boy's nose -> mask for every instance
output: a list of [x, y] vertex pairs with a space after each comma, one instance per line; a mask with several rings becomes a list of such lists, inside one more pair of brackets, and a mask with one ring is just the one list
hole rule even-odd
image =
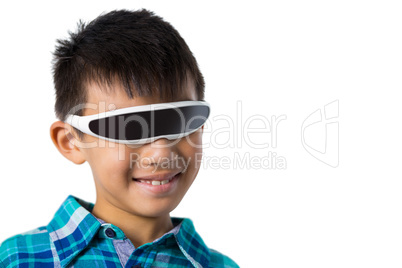
[[176, 140], [169, 140], [165, 138], [161, 138], [150, 143], [146, 144], [143, 146], [140, 154], [145, 163], [152, 165], [156, 163], [161, 163], [161, 161], [169, 162], [174, 160], [177, 158], [178, 154], [177, 150], [176, 145], [178, 141]]

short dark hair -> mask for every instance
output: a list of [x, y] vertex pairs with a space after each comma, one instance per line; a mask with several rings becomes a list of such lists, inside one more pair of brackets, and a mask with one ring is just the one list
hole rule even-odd
[[[79, 20], [76, 32], [69, 32], [69, 39], [58, 39], [52, 63], [53, 67], [53, 77], [56, 94], [55, 111], [56, 115], [61, 121], [65, 120], [68, 113], [76, 106], [86, 102], [86, 86], [94, 81], [100, 85], [112, 85], [116, 80], [123, 85], [126, 93], [129, 98], [137, 96], [158, 95], [162, 100], [173, 100], [185, 89], [186, 81], [190, 77], [194, 82], [198, 100], [204, 100], [204, 80], [195, 58], [184, 40], [172, 25], [150, 11], [144, 9], [136, 11], [122, 9], [102, 14], [87, 24]], [[82, 115], [82, 110], [80, 109], [73, 114]], [[82, 133], [78, 131], [80, 138]]]

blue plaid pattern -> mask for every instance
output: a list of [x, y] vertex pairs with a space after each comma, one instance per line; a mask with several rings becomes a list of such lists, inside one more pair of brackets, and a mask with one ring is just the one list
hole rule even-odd
[[[70, 195], [56, 213], [49, 225], [6, 239], [0, 246], [0, 268], [11, 267], [108, 267], [123, 267], [113, 245], [112, 239], [105, 238], [102, 232], [101, 224], [91, 213], [93, 205]], [[239, 267], [233, 260], [217, 251], [207, 247], [195, 229], [191, 220], [187, 218], [171, 218], [174, 225], [180, 225], [176, 232], [168, 232], [159, 239], [136, 248], [128, 260], [124, 267], [141, 267], [145, 268], [152, 267], [201, 267], [228, 268]]]

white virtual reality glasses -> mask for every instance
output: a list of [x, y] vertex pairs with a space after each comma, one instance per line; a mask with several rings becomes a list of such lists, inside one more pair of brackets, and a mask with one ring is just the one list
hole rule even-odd
[[181, 138], [190, 134], [202, 127], [208, 118], [210, 113], [210, 107], [208, 103], [204, 101], [181, 101], [177, 102], [162, 103], [129, 107], [87, 116], [69, 115], [64, 122], [85, 133], [99, 138], [118, 143], [129, 144], [143, 144], [151, 142], [161, 138], [166, 138], [170, 140]]

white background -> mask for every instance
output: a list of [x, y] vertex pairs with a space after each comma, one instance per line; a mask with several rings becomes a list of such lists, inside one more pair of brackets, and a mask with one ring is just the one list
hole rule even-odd
[[[75, 30], [78, 19], [92, 20], [102, 12], [123, 8], [131, 9], [148, 8], [169, 21], [181, 34], [195, 55], [206, 80], [206, 99], [212, 105], [211, 124], [223, 124], [212, 120], [216, 115], [227, 115], [235, 120], [237, 103], [241, 100], [243, 120], [259, 114], [269, 119], [274, 115], [287, 117], [277, 125], [277, 148], [254, 149], [243, 142], [231, 148], [208, 147], [204, 151], [206, 157], [233, 157], [234, 153], [264, 156], [270, 151], [286, 159], [286, 169], [239, 167], [220, 168], [213, 165], [202, 167], [191, 189], [172, 215], [191, 218], [207, 245], [231, 257], [242, 267], [401, 267], [402, 233], [401, 118], [402, 24], [401, 7], [397, 1], [264, 1], [197, 1], [96, 1], [91, 2], [67, 1], [62, 2], [17, 1], [1, 5], [0, 111], [1, 115], [0, 242], [10, 236], [47, 224], [66, 197], [71, 194], [91, 202], [96, 200], [90, 169], [87, 164], [76, 166], [62, 157], [54, 147], [49, 136], [50, 124], [56, 120], [53, 112], [54, 96], [51, 72], [51, 60], [56, 38], [66, 38], [68, 30]], [[332, 167], [316, 159], [307, 152], [301, 143], [301, 125], [312, 112], [335, 100], [339, 100], [339, 166]], [[316, 137], [310, 141], [312, 147], [319, 147], [325, 140], [325, 127], [321, 126], [315, 129]], [[251, 139], [256, 143], [271, 142], [271, 133], [253, 133]], [[263, 126], [260, 120], [254, 127]]]

